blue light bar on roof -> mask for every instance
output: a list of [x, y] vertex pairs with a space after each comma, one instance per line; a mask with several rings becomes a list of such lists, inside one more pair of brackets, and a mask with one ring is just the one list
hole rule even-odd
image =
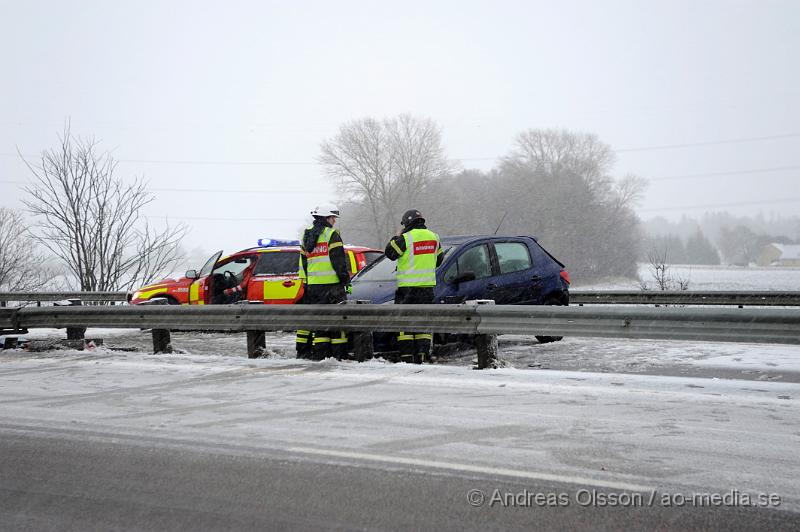
[[296, 246], [300, 245], [299, 240], [286, 240], [280, 239], [262, 238], [258, 240], [258, 247], [266, 247], [289, 246]]

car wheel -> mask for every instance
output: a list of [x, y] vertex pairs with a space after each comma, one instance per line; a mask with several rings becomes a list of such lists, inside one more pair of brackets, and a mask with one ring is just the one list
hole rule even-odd
[[[549, 343], [559, 341], [563, 339], [563, 336], [555, 336], [535, 335], [535, 338], [541, 343]], [[555, 297], [551, 297], [545, 301], [544, 305], [554, 305], [561, 306], [562, 304], [561, 300]]]

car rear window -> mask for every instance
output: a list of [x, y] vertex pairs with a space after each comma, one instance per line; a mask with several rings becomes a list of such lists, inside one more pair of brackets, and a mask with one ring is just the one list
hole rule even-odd
[[261, 253], [254, 272], [255, 275], [275, 275], [297, 273], [299, 269], [299, 252], [290, 251], [280, 252], [269, 252]]
[[530, 255], [526, 245], [518, 242], [498, 242], [494, 244], [499, 264], [501, 274], [510, 273], [530, 269], [532, 265]]

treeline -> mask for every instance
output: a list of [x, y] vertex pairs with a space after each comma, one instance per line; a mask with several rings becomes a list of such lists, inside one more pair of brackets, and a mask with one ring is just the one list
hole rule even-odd
[[336, 136], [323, 143], [320, 161], [339, 186], [343, 198], [341, 227], [348, 241], [364, 243], [382, 248], [398, 227], [401, 213], [410, 208], [419, 208], [425, 215], [431, 228], [443, 236], [471, 234], [493, 234], [534, 235], [552, 253], [566, 264], [574, 279], [588, 280], [609, 276], [635, 276], [642, 236], [633, 206], [642, 189], [642, 181], [632, 175], [617, 180], [611, 175], [614, 159], [612, 150], [594, 135], [560, 130], [530, 130], [520, 133], [514, 140], [513, 149], [490, 171], [458, 169], [448, 162], [441, 144], [441, 130], [430, 120], [403, 115], [382, 121], [365, 119], [343, 125]]
[[770, 243], [793, 244], [800, 242], [800, 217], [778, 217], [768, 220], [761, 216], [753, 217], [737, 217], [724, 213], [709, 213], [698, 219], [683, 217], [679, 222], [670, 222], [662, 218], [655, 218], [644, 223], [643, 227], [647, 236], [643, 247], [645, 256], [649, 250], [655, 250], [666, 255], [666, 262], [676, 264], [730, 264], [745, 265], [755, 262], [764, 248]]

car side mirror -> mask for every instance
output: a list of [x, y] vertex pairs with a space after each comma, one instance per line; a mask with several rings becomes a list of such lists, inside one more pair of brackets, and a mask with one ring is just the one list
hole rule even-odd
[[466, 271], [453, 279], [453, 284], [459, 284], [463, 282], [472, 281], [476, 279], [475, 273], [471, 271]]
[[199, 276], [196, 270], [192, 269], [190, 270], [189, 270], [185, 273], [185, 277], [189, 279], [197, 279]]

